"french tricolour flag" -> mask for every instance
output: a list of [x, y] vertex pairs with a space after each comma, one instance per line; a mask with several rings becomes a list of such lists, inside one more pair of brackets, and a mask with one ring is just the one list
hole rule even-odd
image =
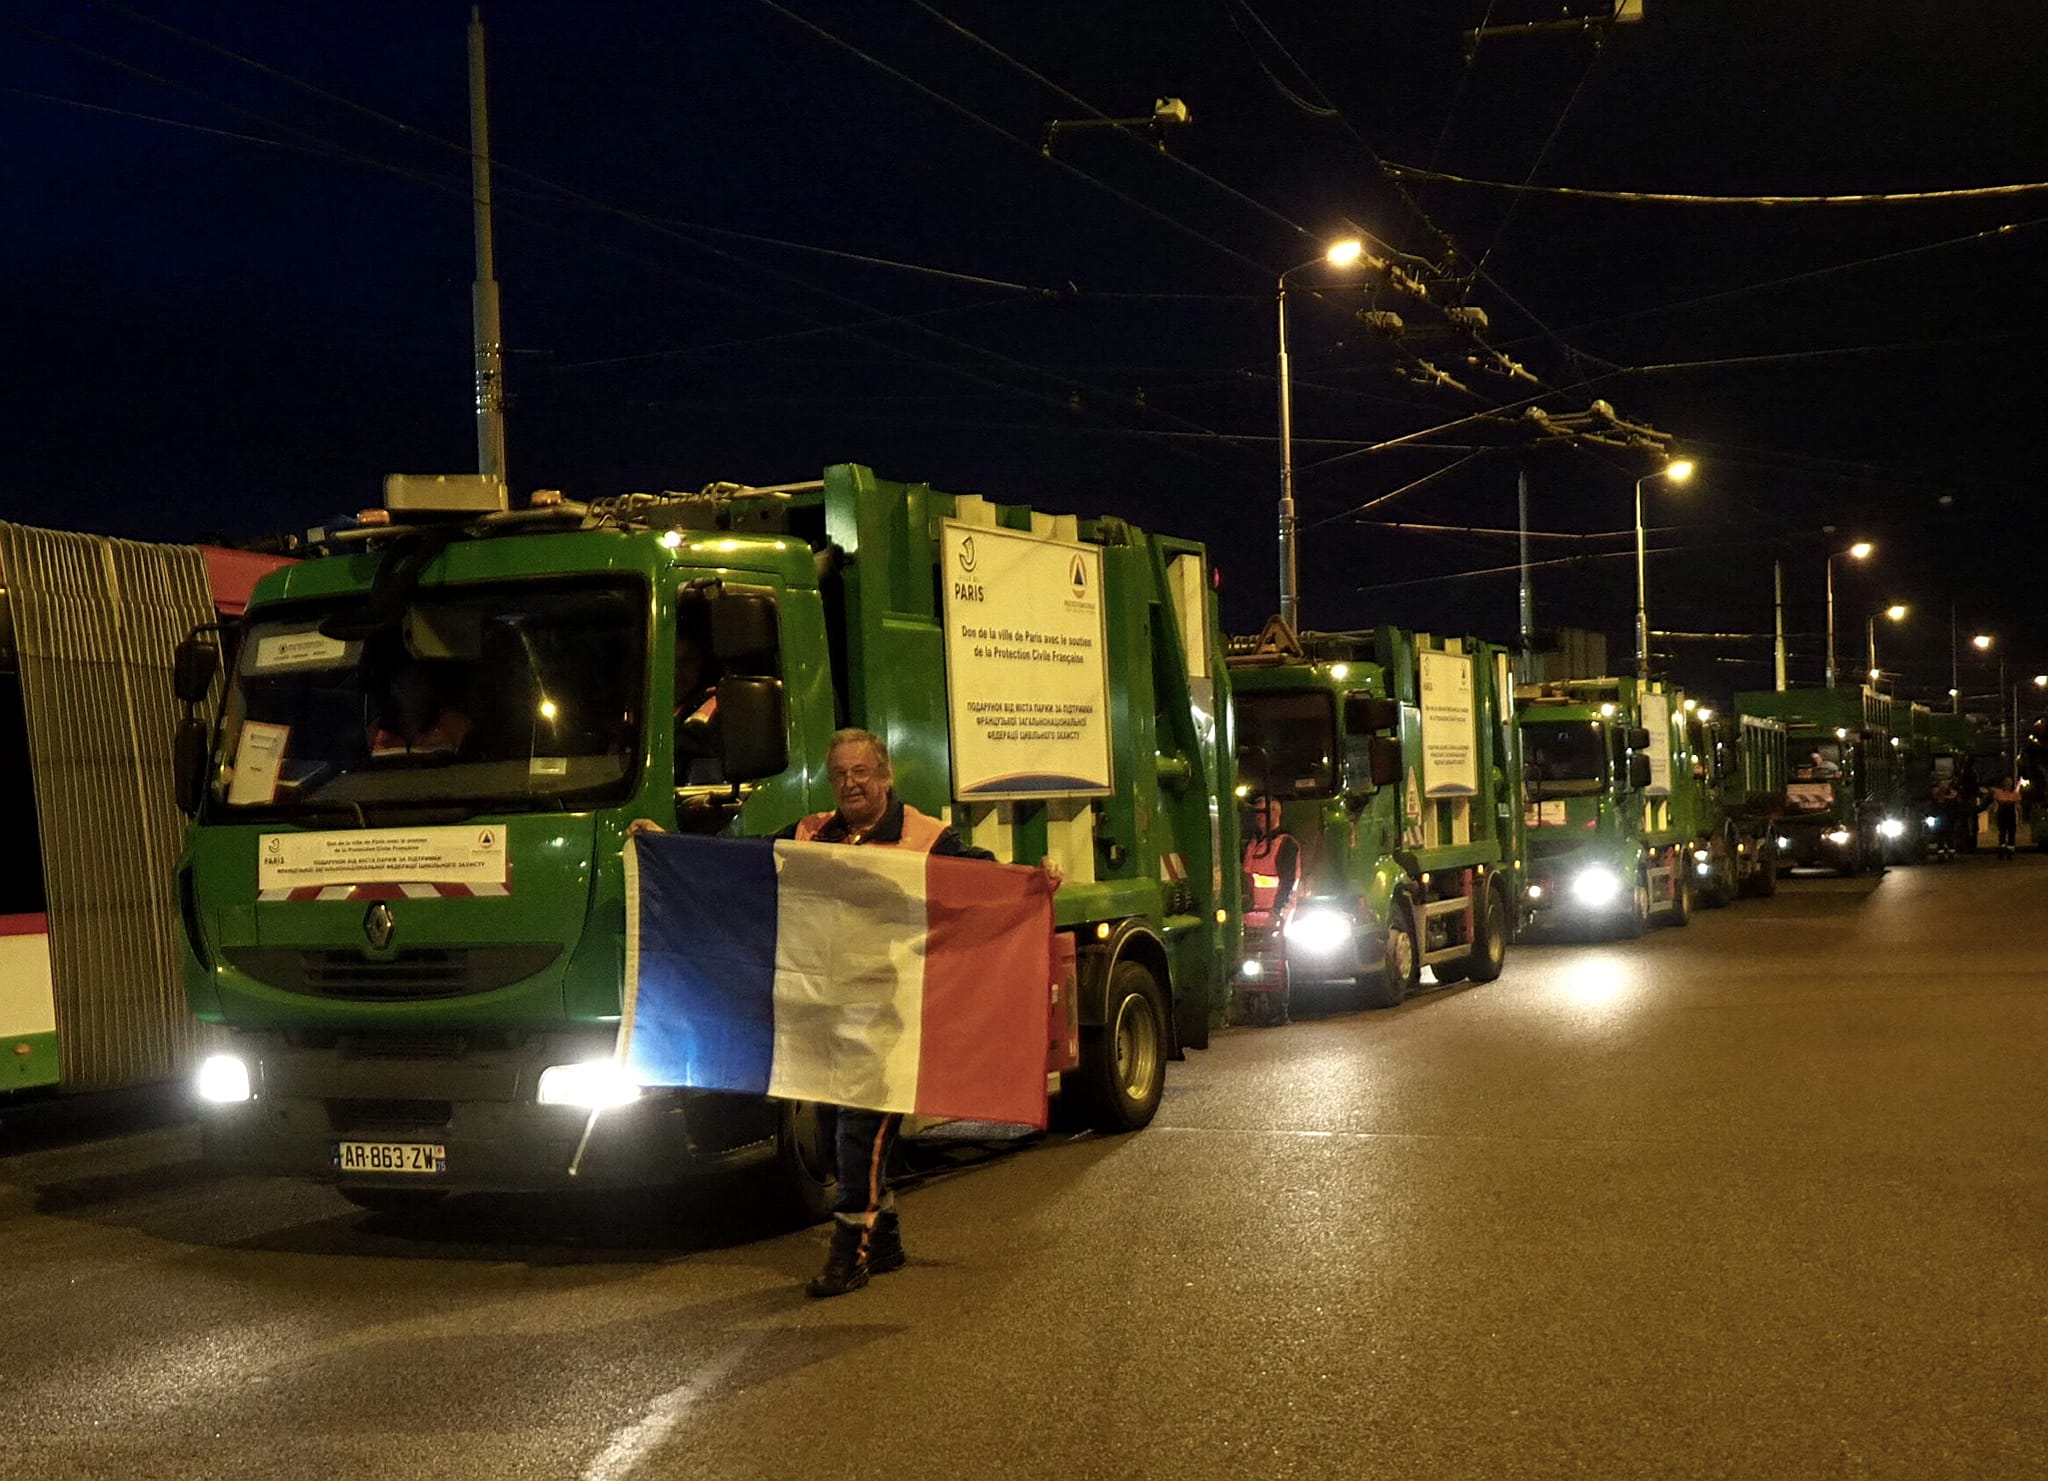
[[886, 848], [642, 833], [628, 846], [627, 984], [619, 1053], [641, 1084], [723, 1090], [921, 1115], [1045, 1126], [1048, 1009], [1054, 969], [1051, 884], [1040, 870]]

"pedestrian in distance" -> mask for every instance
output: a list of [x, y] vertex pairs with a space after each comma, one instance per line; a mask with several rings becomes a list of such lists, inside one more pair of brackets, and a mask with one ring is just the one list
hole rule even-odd
[[1990, 790], [1990, 795], [1997, 834], [1999, 856], [2003, 861], [2014, 857], [2017, 833], [2018, 815], [2021, 793], [2012, 776], [2008, 774]]
[[1956, 837], [1960, 828], [1959, 807], [1956, 786], [1953, 777], [1943, 777], [1935, 783], [1930, 800], [1930, 818], [1932, 822], [1932, 852], [1938, 860], [1953, 861], [1956, 849]]

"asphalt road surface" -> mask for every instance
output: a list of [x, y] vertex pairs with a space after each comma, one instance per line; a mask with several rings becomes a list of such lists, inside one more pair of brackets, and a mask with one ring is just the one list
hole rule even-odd
[[798, 1289], [822, 1259], [824, 1231], [765, 1234], [728, 1192], [596, 1206], [464, 1200], [424, 1223], [361, 1213], [324, 1188], [212, 1175], [180, 1120], [99, 1137], [0, 1131], [1, 1474], [29, 1477], [872, 1478], [1463, 1477], [2034, 1477], [2048, 1467], [2048, 858], [1896, 868], [1880, 880], [1813, 878], [1630, 944], [1519, 946], [1499, 983], [1432, 991], [1389, 1013], [1336, 1004], [1281, 1030], [1232, 1030], [1172, 1073], [1158, 1122], [1127, 1139], [1047, 1139], [927, 1174], [902, 1199], [910, 1266], [845, 1299], [812, 1303]]

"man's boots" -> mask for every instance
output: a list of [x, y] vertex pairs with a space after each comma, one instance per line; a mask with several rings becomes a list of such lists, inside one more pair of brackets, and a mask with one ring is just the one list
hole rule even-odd
[[907, 1259], [902, 1240], [898, 1216], [894, 1209], [879, 1212], [870, 1234], [868, 1264], [871, 1274], [885, 1274], [903, 1267]]
[[824, 1271], [807, 1283], [806, 1290], [811, 1297], [827, 1297], [846, 1294], [866, 1284], [871, 1275], [888, 1273], [901, 1268], [907, 1262], [897, 1214], [892, 1210], [879, 1213], [872, 1228], [836, 1217]]
[[807, 1283], [806, 1294], [816, 1298], [838, 1296], [858, 1289], [866, 1284], [873, 1269], [870, 1249], [871, 1231], [861, 1224], [835, 1218], [826, 1264], [822, 1272]]

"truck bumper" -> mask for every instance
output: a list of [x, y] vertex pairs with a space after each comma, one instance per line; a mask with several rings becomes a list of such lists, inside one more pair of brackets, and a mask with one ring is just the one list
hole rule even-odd
[[[634, 1104], [601, 1113], [574, 1177], [568, 1172], [591, 1116], [579, 1107], [537, 1104], [537, 1079], [547, 1066], [601, 1058], [607, 1046], [568, 1036], [541, 1035], [517, 1049], [427, 1057], [394, 1052], [364, 1056], [358, 1047], [300, 1047], [275, 1034], [242, 1035], [231, 1048], [249, 1066], [252, 1098], [236, 1104], [204, 1106], [200, 1118], [206, 1156], [227, 1169], [367, 1187], [516, 1192], [658, 1186], [691, 1175], [751, 1164], [774, 1156], [774, 1104], [763, 1099], [688, 1091], [650, 1091]], [[444, 1168], [439, 1173], [343, 1173], [338, 1152], [343, 1141], [443, 1148]]]

